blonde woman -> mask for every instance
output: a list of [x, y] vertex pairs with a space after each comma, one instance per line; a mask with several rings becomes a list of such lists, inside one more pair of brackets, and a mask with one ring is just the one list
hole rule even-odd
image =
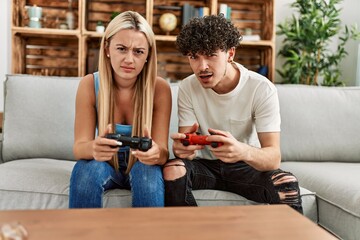
[[[164, 207], [164, 186], [161, 167], [168, 159], [168, 133], [171, 109], [171, 94], [169, 84], [163, 79], [157, 76], [157, 69], [156, 48], [154, 34], [148, 23], [139, 13], [128, 11], [120, 14], [109, 23], [102, 39], [99, 56], [99, 71], [85, 76], [80, 82], [76, 99], [75, 130], [74, 155], [78, 160], [72, 172], [70, 184], [69, 208], [93, 208], [102, 207], [103, 193], [107, 190], [117, 188], [132, 189], [132, 207]], [[116, 140], [104, 137], [110, 133], [117, 133], [128, 136], [148, 137], [152, 139], [152, 147], [147, 151], [132, 149]]]

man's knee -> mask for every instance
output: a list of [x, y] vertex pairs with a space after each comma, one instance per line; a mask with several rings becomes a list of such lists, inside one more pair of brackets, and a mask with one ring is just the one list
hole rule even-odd
[[180, 178], [186, 175], [186, 170], [184, 162], [180, 160], [172, 160], [164, 165], [163, 172], [163, 176], [165, 181], [172, 181]]
[[302, 203], [300, 195], [300, 189], [298, 181], [296, 177], [292, 174], [288, 172], [286, 172], [278, 171], [271, 176], [271, 178], [279, 196], [280, 202], [281, 203], [287, 204], [291, 206], [297, 210], [302, 213]]
[[300, 194], [298, 181], [294, 175], [288, 172], [283, 172], [279, 171], [279, 172], [274, 173], [271, 177], [272, 180], [274, 185], [278, 191], [279, 196], [281, 201], [285, 202], [289, 201], [290, 202], [296, 200]]

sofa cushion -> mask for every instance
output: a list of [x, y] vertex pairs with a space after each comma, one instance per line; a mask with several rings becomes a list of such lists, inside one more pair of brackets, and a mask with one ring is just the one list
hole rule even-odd
[[301, 185], [311, 191], [315, 192], [318, 198], [319, 220], [319, 224], [325, 228], [330, 229], [342, 238], [347, 239], [356, 239], [360, 236], [356, 236], [360, 229], [360, 183], [359, 178], [360, 168], [360, 164], [356, 163], [340, 163], [330, 162], [326, 163], [312, 162], [283, 162], [281, 166], [282, 169], [290, 171], [296, 175]]
[[[0, 158], [0, 163], [17, 159], [38, 158], [50, 158], [68, 160], [74, 160], [72, 149], [73, 143], [73, 134], [75, 111], [75, 100], [77, 88], [80, 78], [46, 77], [42, 76], [22, 75], [8, 75], [5, 83], [4, 132], [0, 146], [2, 155]], [[172, 95], [172, 109], [169, 133], [178, 132], [177, 105], [178, 83], [170, 83]], [[172, 140], [169, 136], [169, 149], [170, 158], [174, 157], [171, 150]], [[72, 104], [64, 104], [66, 98], [66, 103], [74, 103]]]
[[[193, 193], [196, 200], [199, 206], [215, 206], [222, 205], [226, 206], [231, 205], [257, 205], [261, 204], [247, 199], [237, 194], [229, 192], [216, 190], [194, 190]], [[304, 215], [316, 223], [318, 221], [317, 214], [317, 206], [315, 193], [308, 190], [304, 188], [300, 187], [301, 198], [303, 207]]]
[[48, 158], [70, 160], [74, 159], [72, 148], [74, 139], [73, 138], [74, 119], [75, 109], [75, 99], [79, 78], [52, 77], [25, 75], [8, 75], [5, 84], [5, 98], [4, 115], [3, 136], [2, 157], [4, 162], [17, 159], [44, 158]]
[[[0, 210], [13, 209], [49, 209], [68, 208], [68, 203], [69, 183], [72, 169], [75, 163], [74, 161], [70, 161], [49, 159], [41, 158], [43, 159], [31, 159], [12, 161], [4, 163], [0, 165], [0, 175], [3, 179], [0, 182]], [[258, 204], [233, 193], [213, 190], [195, 190], [194, 194], [199, 206], [236, 205], [241, 205]], [[120, 189], [115, 189], [106, 192], [104, 198], [104, 207], [131, 207], [131, 191]], [[305, 215], [316, 222], [316, 203], [314, 194], [305, 189], [301, 188], [301, 192]]]
[[281, 148], [283, 161], [313, 161], [360, 162], [360, 137], [358, 136], [360, 132], [360, 109], [356, 103], [360, 103], [360, 87], [324, 87], [301, 85], [283, 85], [277, 84], [282, 122], [281, 127]]
[[178, 109], [177, 105], [178, 87], [178, 83], [171, 83], [170, 85], [171, 89], [172, 99], [172, 107], [170, 123], [169, 134], [169, 140], [168, 144], [169, 150], [169, 157], [170, 159], [174, 158], [173, 152], [172, 149], [172, 145], [173, 141], [170, 136], [172, 132], [173, 133], [178, 132]]
[[19, 160], [7, 162], [0, 165], [0, 176], [2, 176], [2, 180], [0, 182], [0, 209], [41, 209], [64, 208], [68, 208], [68, 201], [69, 181], [72, 169], [75, 162], [50, 159], [25, 159], [23, 160]]
[[[68, 203], [69, 183], [71, 174], [75, 161], [58, 160], [41, 158], [37, 159], [26, 159], [8, 162], [0, 165], [0, 176], [2, 176], [2, 181], [0, 181], [0, 209], [49, 209], [68, 208]], [[105, 193], [104, 200], [104, 206], [109, 207], [131, 207], [131, 192], [127, 190], [115, 189]]]

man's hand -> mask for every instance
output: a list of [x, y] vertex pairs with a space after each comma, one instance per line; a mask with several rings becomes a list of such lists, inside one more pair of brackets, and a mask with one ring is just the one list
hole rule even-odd
[[211, 135], [207, 139], [207, 141], [214, 142], [221, 142], [224, 144], [221, 146], [217, 146], [219, 147], [214, 148], [210, 146], [210, 149], [215, 157], [220, 160], [227, 163], [234, 163], [246, 159], [246, 155], [248, 154], [249, 146], [236, 140], [230, 132], [227, 132], [219, 130], [214, 129], [210, 129], [208, 130]]
[[181, 144], [181, 139], [185, 139], [186, 135], [183, 133], [196, 133], [199, 127], [198, 123], [194, 123], [194, 125], [189, 128], [181, 128], [182, 133], [172, 133], [170, 137], [174, 140], [173, 145], [173, 151], [175, 156], [179, 158], [191, 160], [195, 158], [197, 149], [198, 150], [200, 150], [204, 148], [204, 146], [198, 145], [194, 145], [184, 146], [182, 142]]
[[247, 144], [238, 141], [228, 132], [213, 129], [209, 129], [209, 131], [212, 135], [207, 138], [207, 141], [216, 141], [225, 143], [223, 145], [215, 148], [211, 147], [210, 148], [214, 156], [224, 162], [230, 163], [234, 163], [240, 161], [245, 161], [245, 162], [259, 171], [266, 171], [278, 169], [280, 165], [281, 160], [280, 145], [280, 133], [278, 132], [258, 133], [261, 148], [254, 147]]

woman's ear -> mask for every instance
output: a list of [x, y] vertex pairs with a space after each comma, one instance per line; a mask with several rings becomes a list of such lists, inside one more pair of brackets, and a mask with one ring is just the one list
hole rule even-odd
[[107, 41], [104, 42], [104, 48], [105, 54], [109, 59], [110, 55], [109, 46], [109, 42]]
[[105, 51], [105, 55], [109, 58], [110, 58], [110, 55], [108, 47], [107, 47], [103, 50]]

